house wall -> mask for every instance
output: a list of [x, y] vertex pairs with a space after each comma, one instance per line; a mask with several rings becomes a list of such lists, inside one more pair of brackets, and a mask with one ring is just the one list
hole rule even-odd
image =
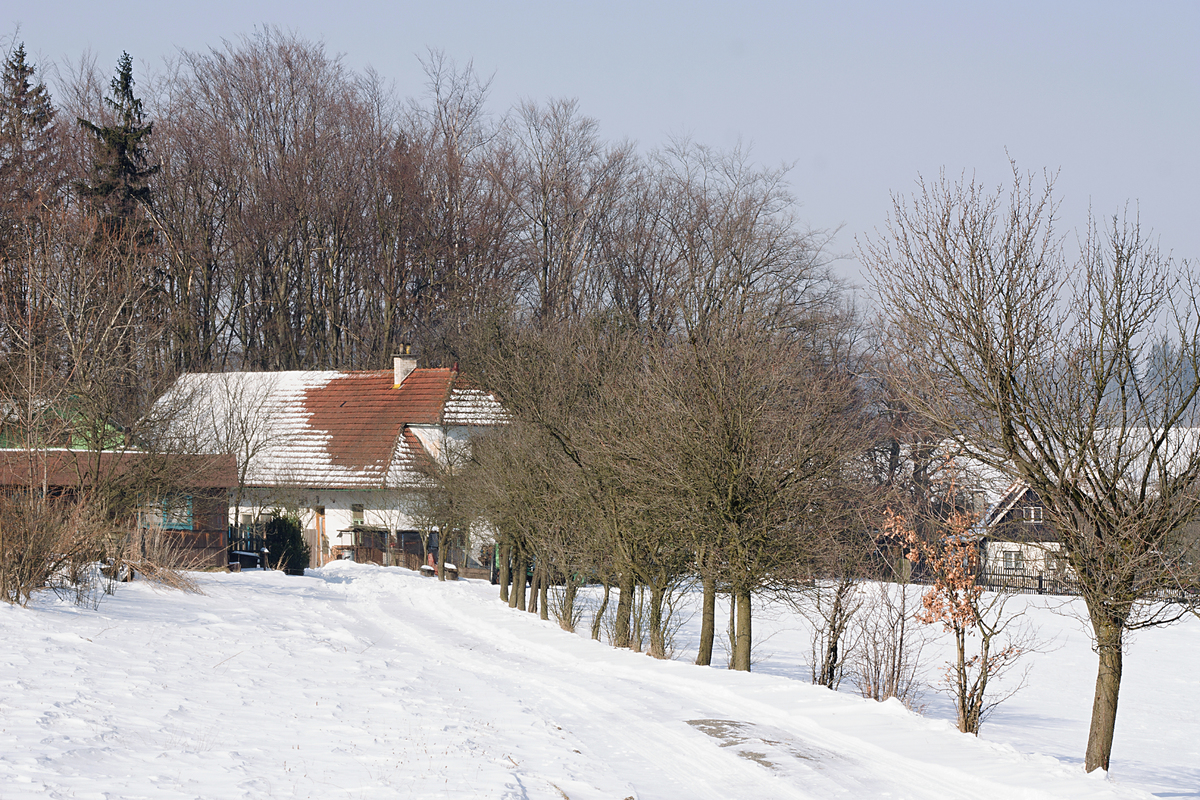
[[[331, 558], [336, 547], [354, 545], [353, 536], [349, 530], [353, 523], [353, 505], [363, 505], [363, 525], [388, 529], [392, 534], [405, 530], [419, 530], [424, 524], [418, 515], [419, 497], [417, 493], [392, 490], [311, 489], [283, 493], [274, 489], [246, 489], [239, 508], [230, 503], [229, 524], [241, 523], [243, 515], [249, 514], [253, 519], [268, 518], [277, 509], [297, 514], [312, 552], [311, 566], [319, 566]], [[317, 507], [324, 507], [324, 542], [317, 543]]]
[[[189, 568], [222, 568], [227, 564], [228, 497], [226, 489], [203, 489], [185, 493], [173, 493], [170, 501], [153, 500], [139, 508], [138, 519], [140, 526], [152, 537], [166, 536], [172, 547], [183, 549], [181, 555]], [[164, 501], [175, 510], [164, 519]], [[186, 503], [187, 514], [180, 513]]]
[[[1061, 550], [1056, 532], [1046, 517], [1044, 504], [1031, 489], [1026, 488], [1008, 511], [992, 525], [986, 536], [982, 553], [983, 569], [986, 574], [994, 576], [1053, 577], [1061, 576], [1064, 566], [1058, 556]], [[1038, 508], [1037, 517], [1032, 514], [1027, 515], [1026, 509]], [[1006, 563], [1005, 553], [1017, 555], [1009, 555]]]
[[[311, 550], [310, 566], [319, 567], [338, 556], [335, 548], [353, 546], [352, 519], [352, 506], [360, 503], [363, 507], [364, 525], [387, 529], [395, 538], [395, 564], [403, 566], [406, 562], [399, 552], [399, 531], [420, 531], [429, 524], [419, 516], [420, 493], [394, 490], [367, 490], [311, 489], [285, 495], [273, 489], [249, 490], [244, 491], [242, 507], [235, 508], [232, 494], [228, 506], [228, 524], [240, 522], [243, 514], [250, 514], [254, 520], [266, 521], [277, 509], [297, 514]], [[480, 551], [489, 548], [496, 537], [490, 526], [480, 524], [472, 527], [466, 549], [473, 558], [479, 558]], [[316, 507], [324, 507], [325, 540], [318, 543]], [[415, 568], [416, 562], [407, 566]]]
[[219, 568], [225, 566], [227, 561], [226, 544], [228, 529], [228, 498], [225, 490], [193, 494], [193, 532], [189, 537], [196, 554], [203, 557], [205, 565]]
[[417, 436], [426, 452], [444, 466], [456, 466], [469, 455], [469, 446], [472, 428], [464, 426], [455, 426], [447, 428], [437, 425], [420, 425], [412, 424], [407, 427]]
[[[1023, 575], [1035, 577], [1040, 574], [1046, 576], [1057, 575], [1063, 566], [1056, 555], [1062, 551], [1059, 544], [1052, 542], [1022, 542], [989, 540], [983, 545], [983, 568], [988, 575]], [[1007, 568], [1005, 556], [1005, 552], [1019, 554], [1019, 558], [1014, 561], [1021, 566], [1017, 569]], [[1008, 563], [1015, 563], [1011, 557]]]
[[[982, 558], [984, 571], [988, 575], [1002, 578], [1006, 576], [1036, 579], [1040, 576], [1057, 581], [1074, 582], [1075, 572], [1065, 561], [1063, 548], [1053, 527], [1049, 522], [1037, 523], [1026, 522], [1023, 517], [1023, 506], [1040, 502], [1032, 492], [1027, 492], [1020, 502], [993, 527], [984, 542]], [[1176, 577], [1185, 585], [1200, 585], [1200, 518], [1185, 524], [1177, 533], [1168, 549], [1176, 560], [1178, 572]], [[1016, 571], [1005, 567], [1005, 552], [1020, 552], [1022, 568]]]

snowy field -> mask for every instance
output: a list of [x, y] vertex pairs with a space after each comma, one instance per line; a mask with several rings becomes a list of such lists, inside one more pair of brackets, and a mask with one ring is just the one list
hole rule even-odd
[[[1200, 797], [1199, 620], [1137, 635], [1128, 655], [1111, 774], [1084, 775], [1081, 765], [1096, 661], [1078, 621], [1033, 599], [1028, 614], [1054, 649], [1030, 657], [1029, 686], [997, 711], [978, 739], [956, 732], [948, 699], [926, 691], [922, 718], [893, 701], [881, 704], [808, 685], [806, 631], [794, 613], [765, 607], [756, 621], [758, 662], [752, 675], [692, 666], [695, 618], [679, 631], [680, 661], [664, 662], [590, 641], [498, 603], [495, 588], [480, 582], [439, 583], [411, 573], [340, 562], [301, 578], [258, 572], [201, 575], [204, 596], [165, 591], [140, 582], [122, 587], [96, 610], [77, 608], [44, 594], [28, 608], [0, 607], [0, 798], [393, 798], [836, 798], [1097, 798]], [[945, 644], [939, 640], [926, 648], [927, 673], [935, 679]]]

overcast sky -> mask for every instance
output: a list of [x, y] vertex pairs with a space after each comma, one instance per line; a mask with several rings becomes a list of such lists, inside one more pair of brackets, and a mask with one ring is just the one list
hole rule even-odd
[[1056, 172], [1063, 230], [1082, 229], [1089, 208], [1108, 216], [1129, 204], [1174, 255], [1200, 260], [1200, 3], [1030, 2], [863, 3], [569, 2], [254, 2], [223, 0], [186, 4], [126, 0], [118, 3], [39, 1], [8, 10], [7, 35], [20, 25], [20, 37], [40, 65], [92, 52], [105, 70], [114, 69], [122, 49], [133, 54], [137, 71], [156, 69], [176, 51], [203, 49], [254, 31], [255, 25], [277, 25], [324, 44], [356, 70], [372, 65], [404, 95], [420, 95], [424, 79], [418, 57], [433, 47], [493, 78], [491, 108], [499, 114], [521, 98], [575, 97], [610, 139], [630, 138], [647, 150], [680, 133], [714, 146], [751, 145], [756, 159], [767, 165], [788, 164], [801, 218], [814, 227], [842, 229], [834, 241], [844, 275], [859, 280], [854, 241], [884, 224], [894, 193], [911, 193], [918, 176], [968, 173], [997, 186], [1009, 173], [1009, 155], [1025, 170]]

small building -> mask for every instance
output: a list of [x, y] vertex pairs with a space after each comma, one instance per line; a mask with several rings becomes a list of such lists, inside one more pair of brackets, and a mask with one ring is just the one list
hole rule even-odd
[[162, 454], [135, 450], [95, 451], [66, 448], [58, 449], [0, 449], [0, 489], [7, 492], [36, 492], [48, 497], [68, 497], [95, 492], [122, 497], [131, 510], [136, 509], [136, 521], [141, 528], [170, 534], [173, 546], [183, 549], [183, 561], [196, 566], [223, 567], [226, 563], [226, 545], [229, 491], [237, 482], [236, 460], [229, 455]]

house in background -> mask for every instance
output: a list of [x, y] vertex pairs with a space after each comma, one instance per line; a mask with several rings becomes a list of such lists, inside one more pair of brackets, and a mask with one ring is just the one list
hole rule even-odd
[[1069, 578], [1058, 536], [1046, 515], [1045, 506], [1035, 492], [1022, 481], [1015, 481], [984, 515], [979, 526], [981, 567], [987, 583], [1000, 588], [1030, 591], [1058, 591]]
[[95, 451], [72, 449], [11, 449], [0, 449], [0, 490], [34, 492], [51, 497], [65, 497], [100, 490], [111, 495], [122, 494], [137, 508], [137, 521], [142, 529], [165, 532], [171, 535], [174, 545], [182, 549], [184, 560], [196, 566], [221, 567], [226, 566], [226, 544], [229, 491], [237, 482], [236, 463], [232, 456], [147, 453], [139, 450]]
[[422, 536], [430, 533], [429, 520], [423, 517], [421, 498], [432, 487], [421, 462], [445, 464], [464, 448], [472, 433], [505, 422], [505, 413], [496, 398], [469, 383], [456, 369], [418, 368], [414, 357], [396, 356], [389, 371], [310, 371], [187, 374], [158, 402], [178, 405], [172, 435], [200, 452], [235, 454], [240, 477], [230, 499], [230, 523], [245, 530], [280, 510], [298, 514], [312, 551], [311, 564], [316, 567], [333, 558], [350, 557], [380, 562], [403, 563], [402, 554], [420, 554]]

